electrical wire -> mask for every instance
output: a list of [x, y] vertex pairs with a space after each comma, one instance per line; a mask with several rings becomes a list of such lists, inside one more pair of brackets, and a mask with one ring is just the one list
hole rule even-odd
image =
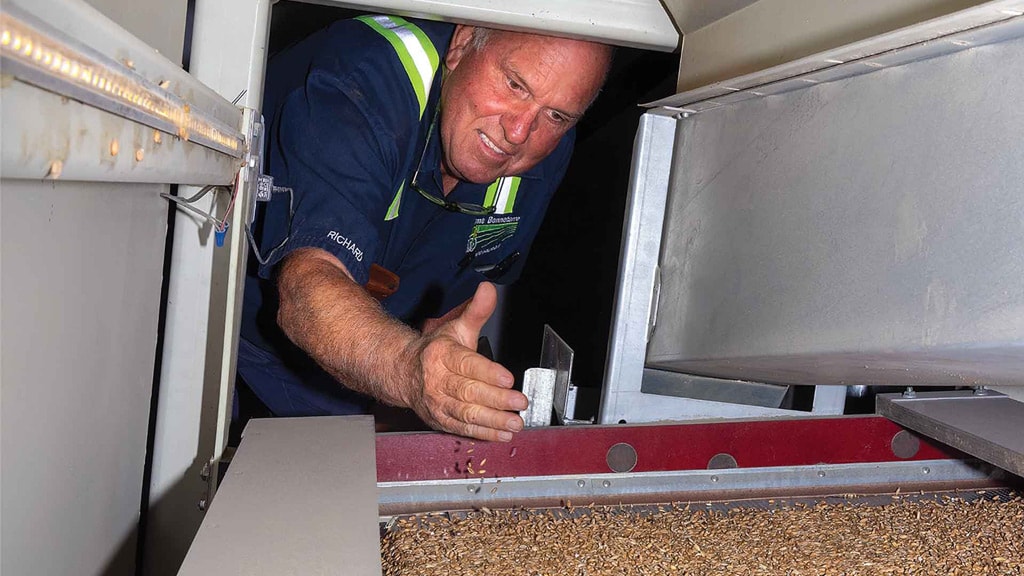
[[179, 207], [184, 209], [212, 224], [215, 228], [217, 232], [224, 232], [227, 227], [227, 221], [234, 203], [238, 190], [234, 190], [223, 218], [220, 219], [191, 205], [205, 196], [212, 190], [219, 188], [227, 188], [222, 186], [211, 185], [205, 186], [192, 196], [187, 198], [183, 198], [165, 193], [160, 193], [160, 196], [174, 203]]
[[246, 225], [246, 234], [253, 253], [260, 265], [266, 265], [288, 241], [291, 235], [292, 224], [294, 216], [294, 193], [291, 188], [274, 186], [273, 193], [282, 193], [287, 192], [289, 196], [289, 211], [287, 227], [287, 232], [284, 238], [264, 257], [261, 253], [254, 238], [251, 225]]

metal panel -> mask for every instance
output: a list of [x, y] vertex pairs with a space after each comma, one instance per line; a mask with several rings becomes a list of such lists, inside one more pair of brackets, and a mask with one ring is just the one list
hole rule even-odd
[[662, 233], [662, 222], [669, 182], [669, 173], [666, 167], [670, 165], [677, 122], [673, 115], [660, 112], [649, 112], [641, 117], [635, 140], [620, 257], [619, 284], [616, 291], [607, 367], [605, 373], [599, 419], [600, 423], [613, 423], [625, 418], [635, 403], [631, 396], [640, 391], [646, 346], [653, 304], [652, 297], [657, 281], [657, 255]]
[[573, 37], [619, 45], [663, 51], [674, 51], [679, 45], [680, 37], [669, 15], [658, 0], [562, 0], [555, 2], [540, 0], [522, 0], [515, 2], [496, 0], [442, 0], [438, 1], [416, 0], [316, 0], [312, 3], [372, 10], [394, 14], [435, 19], [507, 29]]
[[1024, 476], [1024, 404], [998, 393], [980, 389], [976, 392], [966, 391], [917, 393], [913, 395], [886, 394], [876, 397], [877, 412], [912, 430], [940, 441], [1020, 476]]
[[463, 438], [438, 433], [382, 434], [377, 437], [378, 482], [433, 480], [457, 480], [470, 484], [497, 478], [609, 473], [614, 471], [608, 456], [615, 446], [630, 446], [636, 456], [631, 473], [711, 469], [724, 455], [740, 468], [776, 467], [957, 458], [963, 455], [938, 443], [918, 438], [893, 422], [879, 416], [858, 416], [692, 422], [683, 424], [662, 424], [550, 427], [531, 429], [517, 434], [511, 443], [472, 443]]
[[167, 207], [159, 185], [65, 182], [35, 182], [5, 179], [0, 182], [0, 260], [2, 267], [0, 310], [0, 356], [2, 455], [2, 519], [0, 570], [4, 575], [67, 574], [90, 575], [134, 573], [136, 536], [142, 483], [158, 321]]
[[365, 416], [251, 420], [225, 479], [182, 566], [180, 575], [242, 574], [253, 575], [308, 574], [354, 576], [381, 574], [380, 559], [373, 417]]
[[556, 476], [492, 479], [471, 483], [455, 480], [381, 483], [380, 488], [380, 508], [383, 516], [436, 511], [478, 509], [482, 507], [563, 506], [571, 503], [608, 505], [683, 502], [723, 499], [884, 492], [899, 488], [907, 491], [981, 487], [997, 482], [998, 473], [958, 460], [922, 461], [740, 469]]
[[1024, 0], [999, 0], [912, 26], [833, 48], [776, 66], [694, 88], [648, 104], [648, 106], [667, 106], [690, 112], [696, 112], [746, 99], [775, 94], [803, 88], [807, 85], [842, 79], [888, 67], [897, 66], [985, 44], [1003, 41], [1022, 34], [1020, 16], [1024, 11]]
[[759, 0], [751, 5], [687, 36], [680, 63], [678, 90], [686, 90], [766, 69], [838, 47], [854, 44], [861, 40], [920, 23], [977, 5], [993, 5], [998, 3], [979, 0], [862, 0], [855, 2], [840, 0]]
[[689, 373], [778, 383], [958, 385], [973, 384], [1024, 385], [1024, 250], [1019, 241], [1024, 214], [1020, 183], [1024, 174], [1024, 149], [1018, 145], [1024, 122], [1018, 108], [1024, 92], [1024, 77], [1016, 72], [1024, 62], [1024, 39], [1014, 39], [782, 94], [724, 105], [683, 120], [676, 156], [661, 259], [662, 286], [657, 325], [647, 356], [652, 366]]
[[176, 183], [201, 185], [212, 184], [229, 185], [237, 175], [240, 160], [181, 139], [175, 136], [15, 80], [10, 80], [2, 90], [3, 97], [0, 108], [4, 130], [4, 144], [0, 149], [4, 178], [14, 178], [110, 182]]

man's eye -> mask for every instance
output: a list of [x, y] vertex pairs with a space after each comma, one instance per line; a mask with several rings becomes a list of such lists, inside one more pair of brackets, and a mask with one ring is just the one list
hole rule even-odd
[[549, 117], [553, 122], [558, 123], [564, 123], [568, 121], [568, 118], [561, 114], [557, 112], [551, 111], [553, 112], [549, 112]]
[[522, 90], [522, 85], [512, 78], [507, 76], [507, 83], [508, 87], [514, 91], [518, 91]]

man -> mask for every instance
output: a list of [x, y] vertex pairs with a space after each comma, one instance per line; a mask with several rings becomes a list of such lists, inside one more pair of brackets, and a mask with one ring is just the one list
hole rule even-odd
[[431, 427], [479, 439], [508, 441], [524, 424], [515, 412], [527, 407], [526, 397], [513, 389], [511, 372], [475, 352], [479, 331], [494, 310], [497, 294], [491, 282], [510, 282], [518, 276], [549, 200], [564, 173], [572, 148], [573, 128], [603, 84], [612, 53], [608, 46], [580, 41], [378, 16], [339, 22], [281, 53], [269, 63], [264, 112], [268, 128], [268, 168], [278, 185], [294, 189], [294, 210], [286, 198], [274, 198], [264, 219], [263, 252], [287, 239], [247, 282], [239, 360], [240, 379], [277, 415], [342, 414], [364, 412], [367, 396], [414, 411]]

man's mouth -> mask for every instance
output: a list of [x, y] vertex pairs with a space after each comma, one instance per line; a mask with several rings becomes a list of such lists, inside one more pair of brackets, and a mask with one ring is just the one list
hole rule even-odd
[[510, 153], [498, 147], [487, 135], [480, 131], [480, 140], [491, 150], [500, 155], [510, 155]]

